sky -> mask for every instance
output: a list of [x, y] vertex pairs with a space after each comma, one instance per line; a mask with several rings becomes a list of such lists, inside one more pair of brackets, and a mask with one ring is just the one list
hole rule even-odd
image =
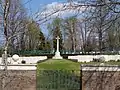
[[[58, 12], [51, 16], [54, 16], [52, 17], [60, 16], [61, 17], [62, 15], [62, 18], [73, 16], [74, 12], [75, 14], [77, 9], [76, 10], [72, 9], [74, 10], [62, 11], [63, 8], [64, 8], [64, 4], [68, 6], [69, 8], [70, 3], [66, 2], [69, 0], [22, 0], [23, 2], [24, 7], [26, 8], [26, 12], [29, 14], [27, 15], [31, 17], [32, 15], [33, 18], [37, 16], [38, 15], [40, 20], [40, 18], [44, 18], [45, 15], [45, 18], [47, 14], [48, 15], [53, 12], [58, 11], [60, 12]], [[85, 10], [83, 9], [85, 8], [81, 8], [81, 11]], [[61, 11], [59, 11], [60, 9]]]
[[[63, 3], [67, 1], [68, 0], [22, 0], [23, 3], [27, 11], [28, 15], [29, 16], [33, 15], [34, 18], [34, 14], [39, 10], [39, 11], [43, 9], [41, 8], [48, 6], [46, 5], [50, 5], [54, 3]], [[46, 34], [46, 37], [48, 33], [46, 25], [42, 25], [40, 26], [45, 36]]]
[[[66, 18], [72, 16], [73, 16], [74, 12], [75, 14], [77, 9], [76, 10], [72, 9], [74, 10], [68, 10], [62, 11], [61, 9], [65, 8], [64, 7], [64, 4], [68, 6], [69, 6], [68, 2], [67, 1], [69, 0], [22, 0], [28, 14], [28, 16], [32, 17], [30, 16], [34, 17], [33, 18], [37, 16], [37, 15], [40, 16], [36, 19], [33, 20], [38, 21], [40, 22], [36, 22], [40, 24], [40, 26], [41, 29], [45, 36], [49, 35], [48, 34], [47, 25], [50, 21], [53, 21], [51, 20], [50, 19], [48, 23], [48, 21], [43, 24], [40, 23], [45, 22], [43, 21], [39, 21], [42, 17], [42, 19], [51, 13], [55, 11], [59, 11], [59, 12], [56, 13], [51, 16], [53, 18], [58, 17], [58, 16], [62, 18]], [[40, 15], [38, 12], [39, 9]], [[83, 10], [85, 9], [81, 9], [81, 11]], [[60, 12], [59, 9], [61, 10]], [[42, 14], [41, 12], [42, 10]]]
[[25, 5], [25, 6], [28, 10], [30, 14], [33, 13], [37, 12], [37, 11], [43, 7], [48, 4], [52, 4], [54, 2], [65, 2], [67, 0], [23, 0], [23, 2]]

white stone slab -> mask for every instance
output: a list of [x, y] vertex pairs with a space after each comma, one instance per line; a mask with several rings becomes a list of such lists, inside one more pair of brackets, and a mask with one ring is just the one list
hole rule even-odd
[[93, 61], [93, 58], [97, 58], [104, 57], [105, 59], [105, 61], [116, 60], [114, 61], [120, 60], [120, 55], [78, 55], [74, 56], [68, 56], [68, 59], [73, 59], [74, 61], [74, 59], [79, 61], [77, 62], [88, 62]]
[[47, 58], [47, 56], [37, 56], [33, 57], [20, 57], [19, 61], [17, 62], [20, 63], [22, 62], [22, 60], [26, 61], [27, 64], [34, 64], [38, 62], [39, 61], [48, 59]]
[[[32, 57], [19, 57], [19, 60], [16, 62], [15, 63], [12, 59], [12, 57], [8, 57], [7, 61], [8, 59], [8, 63], [14, 64], [19, 63], [17, 64], [21, 64], [21, 63], [23, 59], [26, 63], [27, 64], [35, 64], [39, 61], [48, 59], [47, 58], [47, 56], [36, 56]], [[2, 64], [2, 56], [0, 59], [0, 64]]]
[[82, 67], [81, 65], [81, 70], [84, 71], [120, 71], [120, 67], [116, 65], [112, 66], [114, 65], [98, 65], [100, 66], [96, 65], [97, 66], [93, 65], [83, 65]]
[[[38, 65], [34, 64], [18, 64], [20, 65], [16, 64], [18, 65], [9, 65], [7, 66], [7, 70], [36, 70], [38, 68], [36, 66]], [[0, 70], [2, 70], [6, 67], [4, 65], [0, 65]]]

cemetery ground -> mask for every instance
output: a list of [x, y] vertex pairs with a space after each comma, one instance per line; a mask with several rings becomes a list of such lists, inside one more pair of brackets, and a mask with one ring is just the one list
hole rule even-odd
[[70, 61], [65, 59], [58, 60], [52, 59], [50, 59], [44, 62], [38, 63], [37, 70], [37, 90], [79, 90], [80, 88], [80, 74], [79, 65], [80, 67], [79, 63]]
[[120, 61], [119, 60], [117, 61], [112, 60], [108, 61], [104, 62], [106, 61], [102, 62], [93, 62], [95, 61], [87, 62], [75, 62], [74, 60], [70, 60], [64, 59], [59, 60], [55, 59], [57, 60], [53, 59], [49, 59], [45, 61], [44, 62], [38, 63], [37, 67], [39, 71], [40, 70], [62, 70], [60, 69], [67, 70], [80, 70], [80, 65], [83, 64], [93, 64], [91, 65], [98, 64], [99, 65], [101, 63], [112, 65], [120, 65]]
[[[49, 59], [43, 62], [38, 63], [37, 68], [37, 90], [81, 90], [81, 73], [80, 68], [81, 64], [87, 64], [96, 65], [94, 64], [98, 65], [103, 62], [87, 62], [88, 63], [84, 62], [74, 62], [71, 60], [64, 59], [58, 60], [53, 59]], [[114, 61], [112, 60], [108, 62], [104, 62], [104, 63], [104, 64], [111, 65], [120, 65], [120, 61]]]

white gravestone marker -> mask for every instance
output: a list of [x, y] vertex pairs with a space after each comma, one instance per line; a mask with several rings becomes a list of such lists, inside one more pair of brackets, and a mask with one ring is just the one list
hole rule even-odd
[[17, 60], [18, 61], [19, 60], [19, 56], [16, 54], [15, 53], [12, 57], [13, 62], [14, 60], [13, 64], [18, 64]]

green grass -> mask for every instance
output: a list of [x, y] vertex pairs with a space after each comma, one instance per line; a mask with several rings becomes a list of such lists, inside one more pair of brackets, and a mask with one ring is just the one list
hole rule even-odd
[[80, 70], [80, 63], [76, 62], [74, 62], [64, 59], [60, 60], [56, 60], [50, 59], [44, 62], [40, 63], [39, 63], [37, 68], [39, 69], [37, 70], [47, 70], [45, 69], [50, 70], [62, 70], [60, 69], [64, 70], [62, 69], [67, 70]]
[[[83, 64], [90, 64], [94, 65], [97, 64], [95, 65], [99, 64], [98, 65], [102, 62], [89, 62], [87, 63], [83, 62], [85, 63], [81, 62], [75, 62], [68, 60], [65, 59], [57, 60], [50, 59], [44, 62], [38, 63], [37, 67], [39, 71], [40, 70], [80, 70], [80, 65]], [[108, 64], [111, 65], [120, 65], [120, 62], [110, 61], [108, 62], [103, 62], [108, 65]]]
[[[76, 62], [74, 62], [64, 59], [60, 60], [56, 60], [50, 59], [44, 62], [38, 63], [37, 70], [38, 70], [37, 73], [37, 90], [72, 90], [74, 89], [77, 90], [75, 89], [80, 88], [80, 82], [79, 84], [80, 80], [79, 78], [80, 72], [80, 63]], [[75, 70], [75, 72], [72, 72], [72, 70]]]
[[[98, 64], [98, 65], [102, 62], [91, 62], [87, 63], [83, 62], [85, 63], [79, 62], [75, 62], [68, 60], [64, 59], [60, 60], [56, 60], [50, 59], [44, 62], [38, 63], [37, 68], [38, 72], [37, 70], [37, 90], [78, 90], [80, 87], [80, 65], [83, 64], [89, 64], [93, 65]], [[104, 62], [105, 64], [114, 65], [120, 65], [120, 62], [111, 61], [109, 62]], [[72, 71], [73, 69], [74, 71], [74, 72]]]

